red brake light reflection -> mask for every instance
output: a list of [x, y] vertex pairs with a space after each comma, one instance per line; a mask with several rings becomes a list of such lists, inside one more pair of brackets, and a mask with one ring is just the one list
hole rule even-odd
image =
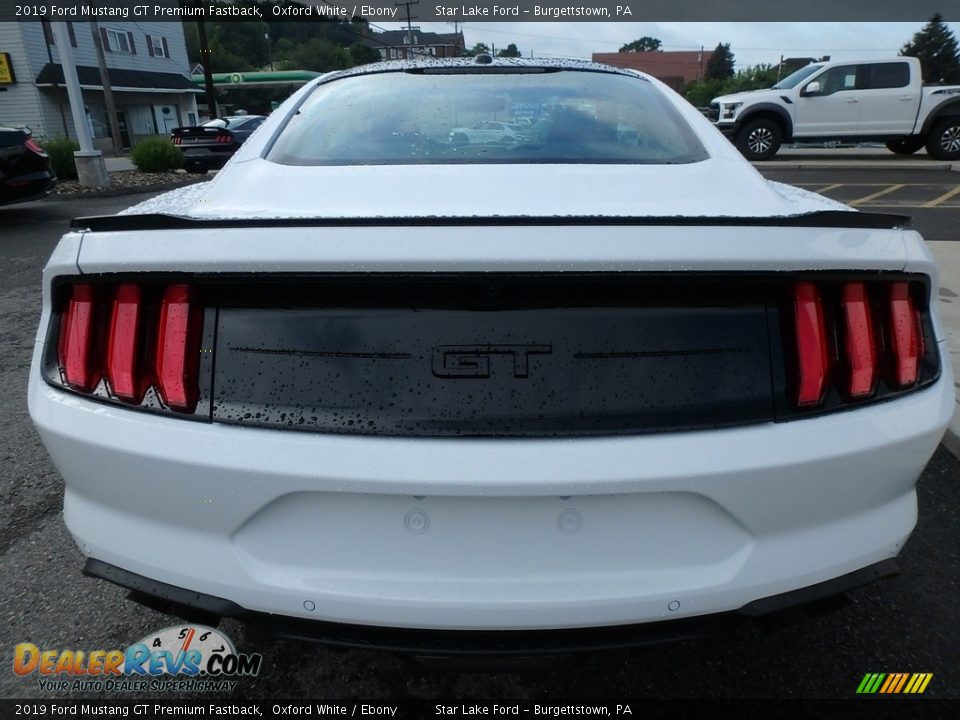
[[191, 412], [195, 409], [199, 392], [198, 386], [199, 358], [202, 324], [202, 308], [193, 301], [190, 286], [183, 284], [167, 286], [161, 302], [156, 343], [154, 375], [161, 400], [172, 409], [184, 412]]
[[82, 392], [91, 392], [100, 381], [100, 364], [97, 355], [97, 336], [95, 295], [92, 287], [87, 284], [76, 284], [71, 287], [71, 295], [61, 320], [58, 348], [59, 363], [62, 369], [65, 382], [71, 387]]
[[794, 285], [794, 317], [798, 358], [797, 375], [797, 405], [801, 407], [818, 406], [823, 399], [829, 367], [826, 327], [820, 294], [815, 284], [807, 282], [799, 282]]
[[867, 397], [873, 393], [877, 373], [878, 357], [868, 292], [865, 284], [861, 282], [845, 283], [842, 292], [842, 310], [844, 326], [844, 350], [849, 371], [845, 390], [847, 395], [852, 398]]

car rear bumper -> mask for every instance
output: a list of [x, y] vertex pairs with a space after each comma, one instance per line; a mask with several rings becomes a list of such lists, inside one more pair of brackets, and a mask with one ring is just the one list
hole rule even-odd
[[55, 187], [57, 178], [52, 171], [40, 171], [8, 178], [0, 184], [0, 204], [4, 204], [28, 201], [44, 197]]
[[245, 611], [305, 620], [385, 627], [470, 630], [531, 630], [649, 623], [735, 611], [755, 601], [826, 582], [897, 556], [916, 522], [915, 482], [938, 443], [955, 405], [949, 369], [934, 385], [891, 402], [811, 419], [711, 431], [574, 439], [394, 438], [303, 433], [192, 422], [104, 406], [52, 388], [38, 377], [39, 345], [29, 393], [31, 415], [66, 484], [64, 520], [85, 555], [151, 580], [229, 601]]
[[[823, 583], [753, 602], [734, 612], [641, 624], [555, 630], [445, 630], [390, 628], [307, 620], [247, 610], [227, 600], [160, 583], [94, 559], [87, 559], [83, 571], [85, 575], [109, 581], [131, 591], [130, 598], [156, 610], [177, 615], [189, 621], [216, 624], [225, 617], [246, 623], [249, 635], [277, 639], [316, 642], [325, 645], [393, 651], [423, 656], [535, 656], [643, 646], [712, 636], [731, 631], [757, 620], [774, 627], [791, 621], [804, 613], [833, 609], [843, 603], [842, 594], [862, 585], [897, 575], [899, 571], [896, 559], [888, 559]], [[830, 603], [836, 597], [840, 603]]]
[[184, 154], [184, 167], [205, 167], [209, 169], [215, 169], [222, 168], [226, 163], [235, 153], [237, 148], [221, 146], [217, 148], [187, 148], [183, 150]]

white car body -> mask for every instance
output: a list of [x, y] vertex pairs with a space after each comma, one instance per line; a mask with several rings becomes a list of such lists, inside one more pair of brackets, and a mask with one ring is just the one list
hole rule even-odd
[[[30, 415], [66, 483], [64, 519], [86, 557], [121, 571], [111, 579], [139, 590], [162, 587], [223, 601], [214, 612], [420, 630], [526, 630], [631, 625], [737, 611], [758, 601], [829, 582], [896, 558], [917, 521], [915, 482], [944, 432], [955, 402], [945, 341], [933, 302], [931, 324], [940, 375], [926, 386], [887, 401], [804, 419], [689, 431], [555, 437], [413, 437], [305, 432], [208, 422], [139, 411], [69, 391], [44, 378], [55, 281], [136, 273], [256, 278], [264, 274], [625, 273], [908, 273], [925, 278], [936, 298], [937, 270], [918, 233], [898, 228], [776, 226], [779, 220], [839, 209], [836, 202], [763, 180], [709, 122], [663, 85], [634, 73], [669, 98], [704, 146], [710, 158], [685, 165], [503, 165], [410, 165], [398, 184], [392, 167], [290, 167], [261, 157], [287, 116], [314, 87], [308, 86], [277, 110], [213, 181], [142, 203], [116, 222], [163, 211], [188, 218], [181, 229], [77, 229], [64, 236], [44, 272], [44, 301], [29, 388]], [[640, 225], [616, 217], [674, 218]], [[535, 192], [503, 193], [506, 182]], [[452, 218], [449, 222], [419, 222], [425, 215]], [[610, 221], [592, 227], [587, 216], [603, 216]], [[727, 215], [754, 218], [757, 222], [729, 222]]]

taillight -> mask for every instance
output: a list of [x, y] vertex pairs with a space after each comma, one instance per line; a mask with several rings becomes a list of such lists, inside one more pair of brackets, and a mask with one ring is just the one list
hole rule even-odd
[[[187, 413], [195, 412], [199, 396], [199, 373], [204, 311], [192, 288], [185, 284], [172, 284], [158, 290], [129, 282], [115, 285], [79, 283], [71, 286], [59, 321], [58, 361], [62, 383], [77, 391], [141, 406], [146, 400], [150, 387], [155, 389], [155, 399], [147, 401], [154, 406], [157, 400], [169, 409]], [[105, 381], [102, 389], [97, 388], [102, 376]]]
[[216, 142], [220, 144], [229, 144], [233, 139], [231, 135], [225, 134], [221, 134], [216, 137]]
[[97, 311], [93, 287], [88, 284], [77, 284], [72, 286], [71, 293], [61, 320], [58, 347], [58, 356], [64, 379], [67, 385], [81, 392], [91, 392], [100, 381], [100, 369], [98, 340]]
[[172, 143], [177, 146], [181, 145], [181, 137], [176, 135], [172, 137]]
[[29, 137], [24, 143], [24, 147], [34, 153], [42, 156], [46, 157], [47, 153], [45, 151], [36, 141]]
[[139, 286], [132, 284], [123, 284], [117, 287], [114, 295], [107, 339], [107, 349], [105, 373], [108, 384], [114, 395], [127, 402], [139, 404], [149, 384], [149, 380], [141, 356], [142, 333], [144, 325], [144, 310]]
[[202, 323], [202, 312], [200, 306], [192, 300], [191, 288], [187, 285], [180, 284], [167, 286], [161, 302], [156, 343], [154, 375], [159, 395], [165, 404], [178, 411], [191, 412], [195, 409], [198, 396], [198, 378]]
[[909, 285], [905, 282], [896, 282], [891, 284], [889, 294], [889, 332], [892, 358], [892, 382], [899, 387], [908, 387], [916, 383], [919, 377], [919, 363], [924, 351], [920, 318], [911, 298]]
[[848, 371], [845, 390], [847, 395], [852, 398], [868, 397], [873, 392], [878, 370], [878, 361], [872, 314], [868, 292], [865, 284], [861, 282], [845, 283], [842, 290], [841, 305], [844, 328], [844, 352]]
[[880, 398], [915, 387], [936, 376], [937, 358], [929, 358], [925, 366], [924, 312], [917, 304], [920, 284], [907, 281], [805, 281], [793, 283], [789, 297], [790, 339], [786, 347], [793, 355], [786, 364], [794, 369], [789, 385], [792, 405], [801, 410], [832, 409], [845, 404]]
[[827, 331], [822, 303], [819, 291], [813, 283], [801, 282], [794, 285], [794, 321], [798, 364], [797, 391], [796, 404], [800, 407], [816, 406], [822, 402], [830, 364], [829, 359]]

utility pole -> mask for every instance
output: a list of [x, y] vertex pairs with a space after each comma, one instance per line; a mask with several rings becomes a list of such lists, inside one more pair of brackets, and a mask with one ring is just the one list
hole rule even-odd
[[[414, 45], [413, 41], [412, 26], [411, 22], [412, 18], [410, 11], [410, 6], [413, 5], [419, 4], [419, 0], [407, 0], [403, 2], [396, 2], [394, 7], [405, 6], [406, 11], [407, 31], [407, 40], [409, 45]], [[413, 53], [413, 48], [411, 47], [410, 52], [412, 56]]]
[[99, 26], [96, 21], [90, 21], [90, 26], [95, 48], [108, 120], [115, 152], [122, 155], [123, 147], [113, 93], [105, 58]]
[[264, 35], [266, 42], [268, 54], [268, 61], [269, 67], [271, 72], [274, 71], [274, 67], [272, 57], [272, 52], [271, 41], [269, 31], [269, 26], [267, 26], [267, 30]]
[[70, 107], [76, 133], [81, 149], [73, 154], [80, 184], [89, 187], [103, 187], [109, 185], [109, 175], [101, 152], [94, 149], [90, 130], [87, 124], [85, 108], [66, 22], [55, 22], [50, 24], [55, 38], [66, 85]]
[[204, 20], [197, 21], [200, 46], [201, 63], [205, 81], [206, 99], [208, 108], [207, 112], [211, 120], [219, 116], [209, 59], [210, 51], [208, 46]]

